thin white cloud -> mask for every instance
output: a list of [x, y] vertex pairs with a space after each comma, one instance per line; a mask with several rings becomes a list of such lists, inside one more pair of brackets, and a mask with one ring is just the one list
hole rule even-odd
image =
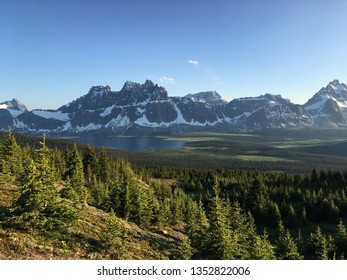
[[205, 69], [205, 73], [209, 76], [215, 81], [219, 84], [222, 85], [224, 85], [224, 82], [220, 80], [220, 78], [216, 76], [213, 72], [207, 69]]
[[187, 62], [193, 65], [197, 65], [200, 63], [196, 60], [188, 60]]
[[220, 80], [217, 76], [213, 75], [212, 78], [214, 80], [220, 84], [220, 85], [224, 85], [224, 82]]
[[160, 77], [159, 79], [160, 83], [165, 83], [173, 85], [175, 85], [175, 79], [170, 77], [162, 76], [164, 77]]

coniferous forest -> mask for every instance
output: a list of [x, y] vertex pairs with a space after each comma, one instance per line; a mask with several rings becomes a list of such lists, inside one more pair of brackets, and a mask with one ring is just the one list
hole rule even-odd
[[88, 145], [49, 145], [45, 138], [27, 138], [10, 133], [5, 135], [0, 145], [0, 259], [242, 259], [267, 260], [278, 259], [291, 260], [312, 259], [316, 260], [343, 259], [347, 256], [347, 172], [312, 169], [310, 173], [263, 172], [226, 168], [186, 168], [162, 166], [142, 166], [113, 155], [106, 149], [98, 149]]

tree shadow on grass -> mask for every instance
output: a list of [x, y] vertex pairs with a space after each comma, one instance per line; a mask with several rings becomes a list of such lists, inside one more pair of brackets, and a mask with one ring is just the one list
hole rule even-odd
[[8, 217], [10, 213], [8, 208], [6, 207], [0, 206], [0, 222], [3, 222], [6, 218], [7, 217]]

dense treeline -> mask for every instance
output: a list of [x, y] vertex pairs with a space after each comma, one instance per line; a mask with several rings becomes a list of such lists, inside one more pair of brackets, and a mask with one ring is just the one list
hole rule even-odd
[[347, 234], [344, 222], [347, 217], [347, 173], [314, 170], [308, 175], [298, 175], [282, 173], [268, 173], [223, 169], [205, 169], [150, 167], [133, 167], [124, 159], [111, 157], [105, 149], [96, 150], [90, 146], [86, 146], [81, 150], [74, 144], [63, 151], [48, 147], [44, 138], [38, 146], [19, 146], [11, 132], [0, 146], [0, 184], [14, 184], [19, 186], [19, 194], [12, 204], [0, 217], [0, 227], [9, 228], [25, 231], [39, 230], [46, 233], [53, 233], [58, 240], [69, 234], [70, 228], [80, 218], [84, 208], [91, 205], [109, 213], [108, 226], [99, 234], [98, 247], [105, 252], [105, 257], [117, 259], [127, 258], [127, 249], [123, 241], [127, 239], [127, 230], [120, 221], [130, 221], [145, 229], [163, 229], [173, 227], [179, 229], [182, 234], [176, 241], [176, 246], [171, 249], [170, 257], [180, 259], [344, 259], [347, 252]]

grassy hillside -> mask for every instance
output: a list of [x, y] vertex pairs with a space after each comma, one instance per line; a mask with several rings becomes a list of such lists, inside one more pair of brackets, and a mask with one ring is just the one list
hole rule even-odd
[[[54, 233], [44, 233], [38, 230], [25, 231], [7, 227], [0, 222], [0, 259], [33, 259], [37, 260], [46, 259], [110, 259], [109, 251], [101, 249], [100, 242], [100, 236], [107, 226], [108, 213], [91, 206], [87, 206], [79, 210], [79, 217], [76, 224], [71, 228], [69, 234], [57, 237]], [[120, 219], [127, 233], [124, 243], [127, 251], [123, 258], [132, 259], [166, 259], [170, 258], [175, 250], [177, 242], [183, 237], [181, 232], [170, 227], [161, 228], [157, 227], [153, 227], [145, 229], [141, 228], [134, 223]], [[13, 199], [18, 196], [18, 186], [11, 184], [0, 184], [0, 220], [5, 214]]]

